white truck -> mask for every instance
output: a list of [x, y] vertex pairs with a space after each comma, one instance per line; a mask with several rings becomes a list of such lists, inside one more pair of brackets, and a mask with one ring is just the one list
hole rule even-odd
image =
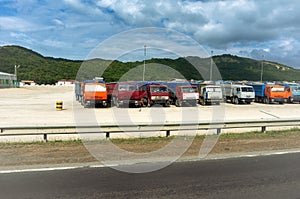
[[199, 85], [199, 95], [200, 93], [199, 99], [199, 103], [202, 105], [214, 104], [219, 105], [223, 100], [223, 98], [222, 89], [220, 85], [216, 85], [207, 83], [202, 83], [200, 84]]
[[238, 84], [223, 84], [223, 89], [224, 87], [226, 101], [230, 100], [229, 101], [234, 104], [244, 103], [251, 104], [251, 102], [254, 102], [255, 97], [255, 93], [253, 87], [248, 85]]

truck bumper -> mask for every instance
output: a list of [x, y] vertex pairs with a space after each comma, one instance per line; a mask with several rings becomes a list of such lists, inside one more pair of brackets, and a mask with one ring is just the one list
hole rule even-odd
[[118, 102], [120, 103], [118, 104], [122, 106], [127, 105], [133, 105], [137, 106], [141, 105], [141, 100], [119, 100]]
[[207, 99], [205, 100], [207, 104], [219, 104], [224, 101], [223, 100], [223, 99]]
[[196, 106], [198, 102], [198, 100], [196, 99], [186, 99], [182, 100], [182, 103], [191, 105]]
[[239, 101], [245, 103], [250, 103], [255, 101], [255, 99], [253, 98], [240, 98]]
[[272, 103], [276, 102], [283, 103], [287, 103], [288, 101], [288, 99], [284, 98], [271, 98], [270, 101]]

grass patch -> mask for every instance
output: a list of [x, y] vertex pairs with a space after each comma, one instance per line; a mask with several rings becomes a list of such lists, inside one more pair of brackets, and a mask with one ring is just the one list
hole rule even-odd
[[51, 145], [55, 146], [62, 145], [74, 145], [79, 144], [77, 145], [84, 143], [80, 140], [56, 140], [54, 141], [50, 141], [46, 142], [42, 141], [30, 142], [0, 142], [0, 147], [3, 147], [8, 146], [6, 147], [13, 146], [20, 146], [37, 145], [46, 145], [51, 146]]
[[[276, 130], [266, 131], [264, 134], [260, 131], [254, 131], [242, 133], [222, 133], [219, 138], [219, 140], [232, 140], [247, 139], [266, 138], [279, 137], [286, 136], [284, 137], [293, 136], [300, 136], [300, 128], [292, 128], [287, 130]], [[175, 136], [171, 136], [169, 137], [154, 137], [132, 138], [113, 138], [109, 140], [111, 142], [116, 145], [122, 145], [135, 144], [140, 145], [161, 144], [163, 145], [168, 143], [173, 140]], [[29, 145], [59, 146], [78, 145], [83, 145], [86, 141], [79, 140], [59, 140], [44, 142], [45, 141], [29, 142], [6, 142], [0, 143], [0, 147], [19, 146], [19, 147]], [[186, 136], [176, 136], [176, 138], [188, 139], [192, 139], [200, 141], [205, 139], [208, 136], [212, 136], [216, 137], [218, 135], [196, 135], [195, 137], [191, 136], [190, 137]], [[108, 142], [108, 140], [96, 140], [92, 141], [87, 141], [88, 142], [102, 143]]]

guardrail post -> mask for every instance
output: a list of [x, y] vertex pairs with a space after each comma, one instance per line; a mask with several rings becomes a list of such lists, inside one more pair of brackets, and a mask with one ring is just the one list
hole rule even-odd
[[169, 137], [170, 135], [170, 130], [167, 130], [166, 133], [166, 137]]
[[106, 132], [106, 139], [109, 139], [110, 137], [110, 133], [108, 132]]
[[47, 136], [47, 134], [45, 134], [44, 133], [43, 138], [46, 143], [48, 141]]
[[264, 133], [266, 132], [266, 126], [262, 126], [261, 132]]

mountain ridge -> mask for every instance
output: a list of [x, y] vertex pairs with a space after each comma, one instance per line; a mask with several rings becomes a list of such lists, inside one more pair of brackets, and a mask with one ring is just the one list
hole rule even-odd
[[[46, 57], [30, 49], [21, 46], [12, 45], [0, 47], [0, 72], [14, 73], [14, 65], [22, 65], [18, 70], [18, 79], [28, 79], [33, 80], [40, 84], [53, 84], [61, 79], [90, 79], [96, 76], [103, 76], [106, 81], [133, 80], [141, 80], [143, 65], [143, 61], [129, 62], [123, 62], [115, 60], [107, 60], [99, 58], [85, 61], [81, 60], [72, 60], [61, 58]], [[213, 77], [220, 80], [220, 77], [225, 80], [244, 80], [259, 81], [261, 77], [261, 70], [263, 66], [263, 81], [300, 81], [300, 70], [275, 62], [264, 60], [258, 60], [227, 54], [213, 56], [214, 65], [213, 70], [213, 74], [220, 74]], [[171, 78], [182, 78], [198, 80], [208, 79], [211, 65], [211, 58], [187, 57], [180, 57], [176, 59], [162, 58], [154, 58], [146, 60], [147, 66], [145, 80], [167, 80]]]

